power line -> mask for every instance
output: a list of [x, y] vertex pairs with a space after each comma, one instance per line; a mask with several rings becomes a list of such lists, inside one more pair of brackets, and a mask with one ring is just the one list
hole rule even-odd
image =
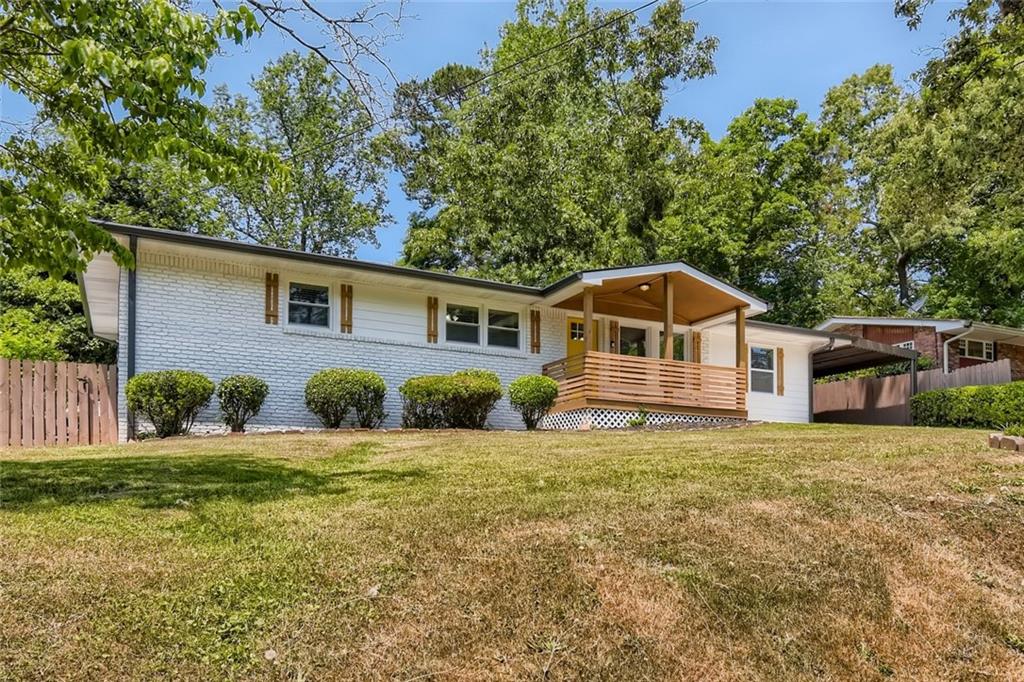
[[[459, 86], [428, 100], [429, 103], [437, 103], [451, 96], [485, 82], [490, 79], [516, 68], [523, 64], [560, 49], [574, 42], [661, 2], [663, 0], [649, 0], [639, 6], [616, 15], [598, 24], [555, 44], [525, 56], [512, 63]], [[352, 136], [379, 126], [388, 121], [400, 118], [397, 113], [372, 121], [366, 125], [300, 151], [287, 158], [295, 159], [346, 139]], [[501, 82], [499, 86], [508, 84], [563, 63], [568, 59], [563, 59], [535, 70]], [[701, 0], [687, 9], [694, 9], [712, 0]], [[462, 104], [483, 94], [482, 93], [461, 99]]]

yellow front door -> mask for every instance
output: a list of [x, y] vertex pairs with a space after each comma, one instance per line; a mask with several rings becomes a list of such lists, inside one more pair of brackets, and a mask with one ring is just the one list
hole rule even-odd
[[[584, 343], [584, 322], [583, 318], [567, 317], [566, 340], [566, 355], [567, 357], [583, 353], [585, 348]], [[592, 350], [598, 350], [598, 333], [597, 320], [593, 320], [591, 334], [592, 339], [591, 344]]]

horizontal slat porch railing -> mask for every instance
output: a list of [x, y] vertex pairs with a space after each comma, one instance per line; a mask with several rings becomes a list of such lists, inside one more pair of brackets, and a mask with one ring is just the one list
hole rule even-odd
[[553, 409], [567, 409], [572, 405], [583, 405], [590, 402], [621, 403], [651, 407], [693, 408], [702, 411], [746, 411], [746, 369], [652, 358], [627, 356], [593, 351], [572, 356], [544, 365], [543, 373], [559, 382], [559, 394]]

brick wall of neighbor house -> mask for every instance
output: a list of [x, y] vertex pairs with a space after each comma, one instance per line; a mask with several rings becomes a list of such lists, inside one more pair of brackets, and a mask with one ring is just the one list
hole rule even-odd
[[[564, 314], [552, 310], [542, 311], [542, 353], [515, 350], [450, 347], [426, 342], [426, 293], [422, 293], [422, 341], [375, 339], [359, 335], [359, 310], [355, 312], [356, 328], [351, 336], [327, 331], [290, 328], [285, 323], [285, 281], [281, 279], [281, 325], [264, 324], [264, 268], [253, 265], [220, 263], [194, 258], [175, 263], [141, 252], [137, 277], [137, 327], [136, 372], [176, 368], [200, 371], [216, 382], [230, 374], [255, 374], [268, 382], [271, 392], [261, 412], [251, 423], [251, 430], [262, 430], [319, 426], [319, 422], [304, 406], [304, 385], [316, 370], [331, 367], [354, 367], [374, 370], [382, 375], [389, 386], [385, 408], [389, 415], [384, 426], [395, 427], [401, 422], [401, 400], [397, 388], [410, 376], [450, 372], [458, 369], [481, 368], [496, 371], [505, 385], [521, 374], [540, 373], [542, 364], [564, 356]], [[490, 425], [500, 428], [523, 428], [520, 418], [512, 410], [505, 397], [491, 415]], [[198, 433], [224, 430], [214, 398], [193, 429]], [[119, 366], [127, 368], [127, 305], [120, 306]], [[127, 434], [127, 411], [123, 398], [119, 403], [120, 434]], [[365, 299], [379, 301], [381, 289], [371, 286]], [[121, 301], [127, 301], [127, 277], [121, 277]], [[529, 324], [525, 313], [521, 320], [521, 334], [528, 334]], [[126, 371], [120, 371], [119, 395], [123, 396]], [[359, 302], [361, 286], [354, 285], [354, 301]]]
[[911, 340], [915, 342], [915, 350], [932, 359], [936, 367], [941, 365], [942, 351], [940, 341], [934, 327], [894, 326], [880, 325], [847, 324], [838, 326], [832, 330], [838, 333], [856, 336], [875, 341], [892, 345]]
[[1024, 346], [1005, 343], [997, 343], [996, 348], [996, 360], [1006, 358], [1010, 360], [1011, 368], [1011, 378], [1015, 381], [1024, 380]]

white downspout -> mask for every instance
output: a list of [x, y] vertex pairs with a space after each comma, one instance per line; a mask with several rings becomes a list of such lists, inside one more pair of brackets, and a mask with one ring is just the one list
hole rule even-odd
[[950, 338], [943, 343], [943, 374], [949, 374], [949, 344], [966, 336], [970, 333], [971, 322], [964, 326], [968, 327], [968, 329], [960, 334]]

